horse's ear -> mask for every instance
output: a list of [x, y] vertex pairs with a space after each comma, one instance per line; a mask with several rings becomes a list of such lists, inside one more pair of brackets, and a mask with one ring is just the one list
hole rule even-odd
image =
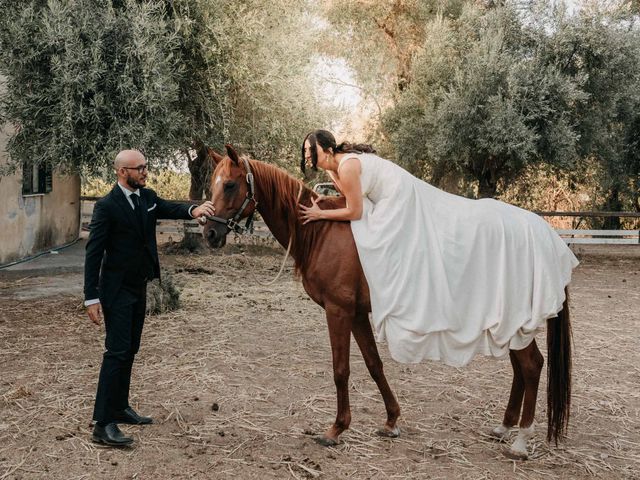
[[237, 153], [230, 143], [225, 145], [227, 152], [227, 154], [232, 161], [237, 165], [239, 165], [239, 157]]
[[211, 148], [208, 148], [208, 154], [209, 156], [216, 165], [221, 161], [224, 157]]

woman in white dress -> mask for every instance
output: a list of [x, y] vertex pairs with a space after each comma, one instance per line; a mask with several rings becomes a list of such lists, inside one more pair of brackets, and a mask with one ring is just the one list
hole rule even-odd
[[538, 215], [493, 199], [472, 200], [444, 192], [414, 177], [400, 167], [376, 155], [369, 145], [337, 144], [332, 134], [324, 129], [309, 133], [303, 142], [301, 166], [325, 169], [347, 201], [345, 208], [322, 210], [315, 199], [309, 207], [300, 204], [302, 223], [322, 220], [349, 221], [362, 267], [369, 286], [373, 329], [378, 341], [386, 340], [392, 357], [399, 362], [414, 363], [427, 359], [438, 360], [456, 367], [466, 365], [477, 353], [499, 357], [510, 356], [514, 374], [509, 401], [502, 423], [488, 433], [499, 440], [506, 440], [512, 427], [519, 423], [518, 436], [504, 454], [515, 459], [527, 458], [527, 441], [533, 437], [535, 409], [539, 381], [544, 359], [535, 342], [535, 335], [548, 319], [547, 439], [556, 441], [564, 435], [569, 419], [571, 391], [571, 339], [567, 289], [577, 259], [556, 232]]
[[346, 199], [346, 208], [322, 211], [315, 202], [309, 207], [301, 206], [303, 223], [321, 220], [350, 221], [359, 256], [370, 290], [374, 331], [379, 341], [386, 340], [392, 357], [399, 362], [415, 363], [425, 359], [440, 360], [452, 366], [464, 366], [478, 353], [500, 357], [507, 355], [509, 350], [521, 350], [530, 344], [539, 328], [561, 310], [572, 270], [579, 262], [557, 233], [538, 215], [493, 199], [472, 200], [444, 192], [416, 178], [397, 165], [378, 156], [369, 145], [337, 144], [331, 132], [318, 130], [304, 138], [302, 166], [325, 169]]

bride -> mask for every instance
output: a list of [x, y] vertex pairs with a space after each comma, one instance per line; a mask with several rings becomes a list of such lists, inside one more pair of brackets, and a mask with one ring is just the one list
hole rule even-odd
[[337, 145], [334, 136], [326, 130], [315, 130], [305, 137], [302, 149], [301, 168], [311, 167], [326, 170], [346, 200], [346, 207], [333, 210], [322, 210], [315, 199], [310, 207], [300, 205], [303, 224], [315, 221], [350, 221], [360, 260], [370, 289], [373, 327], [378, 341], [386, 340], [392, 357], [399, 362], [416, 363], [426, 359], [439, 360], [454, 366], [465, 366], [477, 353], [499, 357], [526, 348], [547, 319], [555, 317], [562, 307], [565, 296], [564, 290], [578, 261], [557, 233], [538, 215], [493, 199], [472, 200], [444, 192], [422, 181], [395, 164], [376, 155], [370, 145], [343, 143]]

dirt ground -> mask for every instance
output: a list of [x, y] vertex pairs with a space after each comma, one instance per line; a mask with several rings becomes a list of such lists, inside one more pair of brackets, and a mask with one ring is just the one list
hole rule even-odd
[[[380, 346], [386, 373], [402, 407], [401, 437], [387, 440], [374, 434], [384, 421], [384, 407], [355, 344], [352, 348], [351, 376], [352, 428], [342, 436], [342, 443], [333, 449], [319, 446], [312, 439], [331, 424], [336, 411], [328, 335], [322, 310], [310, 301], [289, 268], [272, 287], [257, 285], [250, 270], [263, 282], [274, 277], [282, 257], [281, 250], [231, 246], [222, 252], [183, 256], [164, 254], [161, 261], [182, 289], [183, 307], [174, 312], [148, 318], [132, 381], [132, 405], [143, 414], [154, 416], [155, 425], [122, 428], [136, 439], [132, 449], [108, 449], [90, 442], [92, 406], [103, 348], [103, 331], [91, 325], [81, 308], [81, 274], [0, 280], [0, 479], [186, 479], [190, 478], [293, 479], [443, 479], [580, 478], [640, 479], [640, 247], [619, 247], [583, 252], [572, 285], [572, 312], [575, 345], [573, 406], [568, 439], [557, 448], [544, 443], [546, 374], [542, 380], [538, 409], [539, 427], [529, 461], [514, 462], [501, 455], [502, 445], [491, 442], [483, 433], [500, 422], [508, 396], [511, 374], [509, 361], [479, 358], [462, 370], [431, 362], [406, 366], [390, 360], [385, 344]], [[240, 249], [250, 252], [248, 267]]]

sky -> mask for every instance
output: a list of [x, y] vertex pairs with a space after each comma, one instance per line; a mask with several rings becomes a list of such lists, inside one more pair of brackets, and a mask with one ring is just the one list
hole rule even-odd
[[353, 72], [343, 59], [329, 59], [325, 57], [319, 57], [316, 69], [317, 75], [321, 80], [322, 97], [331, 98], [331, 102], [334, 106], [349, 109], [356, 108], [362, 99], [359, 88], [357, 87]]

